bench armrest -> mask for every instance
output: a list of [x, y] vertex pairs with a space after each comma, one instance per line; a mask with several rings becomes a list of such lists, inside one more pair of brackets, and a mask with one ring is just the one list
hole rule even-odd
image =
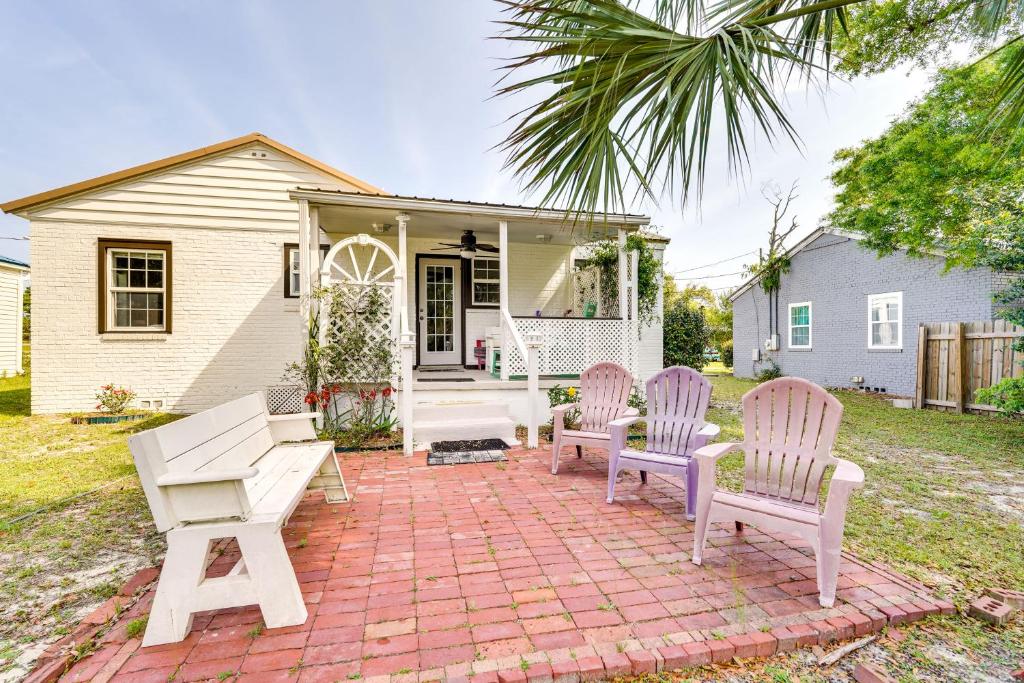
[[174, 472], [161, 475], [156, 481], [157, 485], [162, 487], [237, 481], [250, 478], [258, 474], [258, 469], [250, 467], [237, 469], [184, 472]]
[[294, 442], [299, 441], [316, 441], [317, 436], [313, 421], [323, 416], [321, 412], [306, 412], [304, 413], [271, 415], [267, 418], [273, 440], [277, 444], [288, 441]]

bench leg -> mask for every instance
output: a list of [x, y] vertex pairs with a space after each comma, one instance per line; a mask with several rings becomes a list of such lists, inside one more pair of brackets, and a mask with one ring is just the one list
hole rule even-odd
[[272, 525], [248, 525], [239, 529], [236, 537], [251, 581], [251, 588], [261, 609], [265, 625], [270, 628], [298, 625], [304, 623], [308, 615], [297, 580], [279, 529]]
[[194, 604], [195, 590], [201, 583], [205, 574], [207, 557], [210, 549], [211, 539], [182, 529], [173, 529], [167, 533], [168, 550], [163, 564], [143, 643], [144, 647], [182, 641], [191, 629], [193, 614], [196, 609]]
[[346, 485], [338, 463], [336, 454], [332, 451], [321, 465], [316, 477], [312, 480], [308, 488], [314, 490], [323, 490], [325, 494], [325, 500], [329, 503], [344, 503], [350, 500]]

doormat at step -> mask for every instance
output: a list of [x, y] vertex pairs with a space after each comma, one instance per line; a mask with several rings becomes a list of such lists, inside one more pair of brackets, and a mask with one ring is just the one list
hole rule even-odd
[[510, 448], [505, 442], [499, 439], [486, 439], [482, 440], [433, 442], [427, 460], [427, 465], [450, 465], [507, 461], [504, 450]]

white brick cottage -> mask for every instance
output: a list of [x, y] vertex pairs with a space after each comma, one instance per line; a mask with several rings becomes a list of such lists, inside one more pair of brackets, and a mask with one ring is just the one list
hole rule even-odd
[[[437, 406], [493, 401], [506, 405], [510, 422], [534, 423], [543, 408], [538, 390], [559, 380], [564, 384], [593, 361], [620, 361], [641, 380], [663, 365], [660, 322], [642, 326], [637, 319], [635, 289], [628, 252], [620, 249], [618, 301], [586, 319], [575, 264], [596, 238], [620, 240], [649, 224], [647, 216], [594, 216], [587, 230], [568, 228], [561, 211], [391, 195], [257, 133], [1, 205], [31, 222], [32, 302], [32, 411], [46, 413], [91, 410], [98, 387], [111, 382], [135, 389], [142, 407], [192, 413], [244, 394], [280, 385], [285, 365], [299, 358], [305, 338], [310, 289], [319, 281], [351, 271], [353, 262], [378, 252], [377, 273], [391, 256], [398, 265], [390, 275], [396, 296], [394, 333], [406, 357], [402, 418], [412, 425], [414, 404], [426, 419]], [[500, 349], [501, 366], [477, 371], [477, 345]], [[651, 237], [649, 243], [660, 260], [667, 239]], [[428, 279], [456, 283], [452, 288], [428, 288]], [[536, 350], [536, 369], [530, 373], [528, 339]], [[446, 301], [427, 300], [428, 291], [445, 291]]]

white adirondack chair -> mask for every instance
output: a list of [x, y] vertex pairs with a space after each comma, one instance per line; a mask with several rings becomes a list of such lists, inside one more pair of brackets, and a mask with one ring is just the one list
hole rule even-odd
[[[181, 641], [189, 632], [195, 612], [258, 604], [268, 628], [303, 624], [308, 614], [280, 531], [308, 488], [323, 489], [329, 503], [349, 500], [331, 442], [318, 442], [311, 421], [319, 414], [268, 415], [263, 393], [256, 393], [129, 438], [129, 444], [157, 529], [167, 533], [167, 550], [143, 643], [147, 646]], [[236, 538], [242, 557], [227, 576], [206, 579], [207, 560], [213, 541], [223, 538]]]
[[[844, 409], [842, 404], [821, 387], [803, 379], [786, 377], [762, 384], [745, 394], [742, 400], [744, 415], [744, 443], [717, 443], [700, 449], [695, 454], [699, 464], [699, 479], [693, 562], [700, 565], [708, 527], [711, 522], [734, 521], [739, 531], [747, 523], [797, 535], [810, 543], [816, 556], [819, 603], [830, 608], [834, 602], [848, 499], [854, 490], [863, 486], [864, 474], [859, 465], [830, 455]], [[716, 488], [715, 480], [716, 462], [728, 452], [740, 449], [745, 452], [745, 481], [743, 493], [736, 493]], [[819, 489], [828, 466], [835, 466], [823, 514], [818, 510]]]
[[[717, 425], [704, 422], [712, 391], [712, 384], [697, 371], [687, 367], [676, 366], [665, 369], [649, 379], [646, 384], [647, 414], [644, 418], [637, 416], [619, 418], [610, 423], [611, 439], [607, 502], [612, 504], [618, 474], [625, 469], [639, 470], [644, 483], [647, 471], [683, 477], [686, 482], [686, 515], [691, 521], [695, 516], [698, 465], [692, 456], [695, 450], [704, 446], [721, 431]], [[645, 419], [647, 427], [646, 446], [644, 452], [626, 448], [628, 426], [641, 419]]]
[[[628, 370], [614, 363], [606, 362], [594, 365], [580, 375], [580, 398], [578, 402], [553, 407], [552, 465], [551, 472], [557, 474], [561, 447], [572, 445], [576, 447], [577, 457], [582, 457], [582, 446], [609, 449], [611, 437], [608, 424], [619, 417], [638, 414], [637, 409], [627, 407], [633, 379]], [[579, 431], [564, 429], [564, 416], [566, 412], [579, 407], [581, 424]]]

